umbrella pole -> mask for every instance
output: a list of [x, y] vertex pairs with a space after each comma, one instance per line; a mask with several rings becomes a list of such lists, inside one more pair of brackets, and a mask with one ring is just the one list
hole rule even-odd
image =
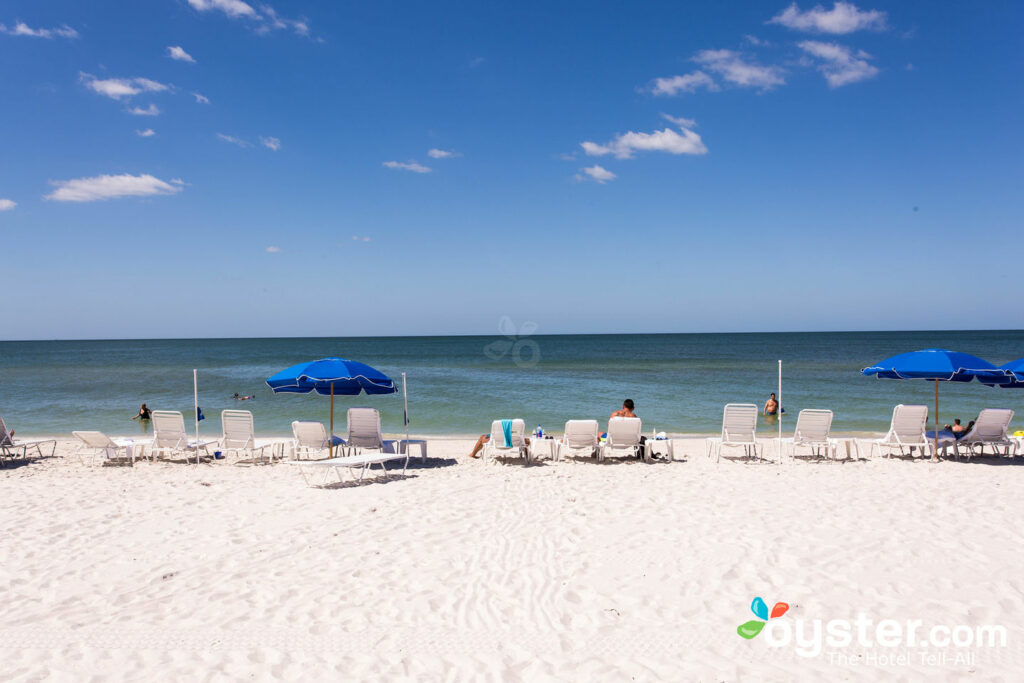
[[334, 444], [333, 440], [334, 434], [333, 435], [334, 417], [334, 391], [333, 380], [330, 386], [330, 438], [330, 444], [329, 457], [333, 458], [333, 450]]
[[778, 438], [779, 464], [782, 463], [782, 383], [782, 362], [780, 358], [778, 362]]
[[404, 410], [403, 415], [405, 430], [406, 444], [405, 442], [406, 453], [408, 453], [410, 448], [409, 439], [409, 429], [408, 406], [407, 396], [406, 373], [402, 372], [403, 390], [403, 394]]
[[934, 380], [935, 390], [935, 412], [934, 423], [935, 427], [933, 443], [933, 451], [932, 462], [938, 462], [938, 443], [939, 421], [939, 389], [938, 380]]
[[198, 399], [197, 376], [197, 369], [193, 369], [194, 377], [194, 407], [195, 429], [196, 443], [197, 465], [200, 464], [199, 445], [199, 416]]

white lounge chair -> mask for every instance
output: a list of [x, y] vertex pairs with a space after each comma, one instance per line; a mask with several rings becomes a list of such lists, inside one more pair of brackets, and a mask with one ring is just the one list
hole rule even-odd
[[135, 449], [127, 444], [119, 444], [104, 433], [99, 431], [73, 431], [72, 433], [80, 442], [73, 453], [78, 456], [81, 463], [86, 464], [84, 455], [103, 456], [107, 461], [128, 460], [133, 467], [135, 460]]
[[348, 437], [346, 441], [348, 447], [356, 453], [360, 453], [367, 449], [380, 451], [382, 453], [396, 454], [396, 440], [385, 440], [382, 433], [380, 415], [377, 409], [354, 407], [347, 410]]
[[[293, 421], [292, 426], [294, 438], [294, 458], [297, 460], [315, 457], [331, 457], [331, 442], [323, 423], [315, 421]], [[334, 454], [340, 453], [347, 456], [347, 450], [343, 441], [335, 436], [334, 443]]]
[[887, 450], [887, 457], [891, 457], [893, 451], [898, 450], [901, 456], [906, 455], [913, 456], [913, 449], [919, 449], [923, 455], [927, 455], [934, 447], [932, 440], [928, 439], [925, 432], [928, 416], [928, 407], [924, 405], [909, 405], [899, 404], [894, 409], [890, 429], [882, 439], [873, 440], [869, 442], [869, 458], [877, 448], [880, 457], [883, 449]]
[[756, 440], [756, 429], [759, 410], [755, 404], [728, 404], [724, 407], [722, 433], [720, 437], [713, 437], [706, 440], [706, 455], [716, 454], [716, 463], [720, 461], [722, 447], [743, 447], [745, 457], [756, 457], [760, 458], [763, 453], [763, 446]]
[[222, 438], [220, 442], [220, 447], [224, 452], [225, 457], [232, 453], [240, 457], [244, 455], [254, 460], [258, 457], [263, 459], [265, 451], [269, 446], [256, 446], [253, 415], [250, 411], [238, 410], [223, 410], [221, 415], [222, 429]]
[[[391, 473], [386, 467], [386, 462], [402, 458], [405, 462], [402, 472], [404, 476], [408, 463], [408, 453], [399, 455], [380, 452], [375, 453], [362, 453], [318, 460], [288, 460], [286, 464], [297, 466], [306, 484], [310, 485], [311, 474], [319, 471], [324, 475], [320, 485], [326, 484], [331, 473], [335, 473], [340, 484], [344, 481], [341, 474], [342, 470], [348, 471], [354, 481], [362, 481], [366, 473], [372, 470], [372, 465], [379, 465], [385, 479], [389, 478]], [[336, 446], [335, 453], [340, 450]], [[358, 478], [355, 476], [358, 470]]]
[[565, 423], [564, 435], [556, 448], [556, 456], [559, 460], [565, 454], [576, 457], [580, 456], [587, 457], [596, 455], [599, 445], [599, 426], [597, 420], [570, 420]]
[[830, 438], [830, 430], [833, 419], [833, 414], [832, 410], [804, 409], [799, 412], [793, 438], [786, 441], [790, 447], [790, 458], [797, 458], [797, 448], [809, 448], [811, 457], [821, 457], [823, 453], [827, 457], [834, 459], [836, 452], [837, 442]]
[[1008, 435], [1008, 430], [1014, 415], [1014, 411], [1009, 409], [983, 409], [980, 413], [971, 430], [954, 444], [954, 451], [959, 458], [961, 449], [965, 450], [968, 456], [983, 455], [985, 446], [991, 446], [995, 455], [999, 455], [998, 447], [1002, 446], [1006, 455], [1017, 455], [1018, 443]]
[[503, 457], [523, 457], [527, 464], [530, 459], [525, 434], [525, 422], [521, 419], [511, 419], [510, 440], [506, 443], [502, 424], [503, 420], [493, 420], [491, 429], [490, 437], [482, 449], [482, 459], [485, 463], [488, 458]]
[[164, 457], [177, 454], [189, 457], [194, 454], [198, 459], [200, 451], [209, 456], [208, 446], [216, 441], [198, 441], [191, 440], [185, 426], [183, 413], [176, 411], [163, 411], [157, 410], [151, 412], [151, 417], [154, 434], [150, 454], [152, 458], [158, 455]]
[[599, 460], [603, 461], [608, 455], [643, 455], [645, 460], [649, 460], [646, 453], [642, 451], [643, 447], [640, 442], [642, 423], [640, 418], [614, 417], [609, 419], [606, 442], [599, 449]]
[[14, 439], [8, 430], [4, 422], [2, 417], [0, 417], [0, 465], [4, 465], [4, 459], [17, 459], [16, 455], [20, 450], [21, 454], [20, 459], [27, 459], [29, 450], [35, 450], [39, 457], [43, 457], [43, 452], [42, 447], [47, 444], [51, 446], [50, 458], [54, 455], [56, 447], [56, 440], [40, 440], [26, 441]]

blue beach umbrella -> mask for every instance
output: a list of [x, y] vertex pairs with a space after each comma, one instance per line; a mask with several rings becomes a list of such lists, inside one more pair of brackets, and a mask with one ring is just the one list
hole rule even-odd
[[393, 380], [370, 366], [351, 360], [331, 357], [294, 365], [274, 375], [266, 380], [267, 385], [276, 393], [315, 393], [331, 396], [331, 416], [330, 420], [332, 449], [333, 454], [334, 395], [383, 394], [397, 393], [397, 389]]
[[1024, 388], [1024, 357], [998, 367], [1005, 375], [1004, 381], [1000, 382], [993, 382], [986, 380], [980, 380], [984, 383], [990, 386], [999, 386], [1003, 388]]
[[1009, 381], [1003, 370], [980, 358], [969, 354], [941, 349], [926, 349], [900, 354], [886, 359], [877, 364], [862, 370], [862, 374], [887, 379], [919, 379], [930, 380], [935, 383], [935, 450], [932, 457], [937, 460], [939, 421], [939, 392], [938, 385], [939, 381], [967, 382], [977, 379], [987, 384], [1001, 384]]

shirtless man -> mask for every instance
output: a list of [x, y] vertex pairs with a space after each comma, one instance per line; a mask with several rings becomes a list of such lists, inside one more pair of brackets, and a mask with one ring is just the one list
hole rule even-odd
[[776, 394], [772, 392], [769, 399], [766, 402], [763, 411], [763, 415], [768, 416], [772, 416], [778, 414], [779, 404], [776, 398]]
[[622, 408], [611, 413], [610, 418], [622, 417], [631, 418], [637, 417], [634, 411], [634, 402], [630, 399], [626, 399], [623, 403]]

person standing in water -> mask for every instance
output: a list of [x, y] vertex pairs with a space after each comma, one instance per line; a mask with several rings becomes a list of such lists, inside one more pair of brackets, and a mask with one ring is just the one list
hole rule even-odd
[[151, 419], [151, 410], [147, 408], [146, 403], [142, 403], [139, 411], [137, 415], [131, 419], [133, 420], [148, 421]]
[[776, 397], [776, 395], [773, 391], [764, 406], [763, 415], [768, 416], [774, 416], [778, 414], [779, 410], [779, 404]]

